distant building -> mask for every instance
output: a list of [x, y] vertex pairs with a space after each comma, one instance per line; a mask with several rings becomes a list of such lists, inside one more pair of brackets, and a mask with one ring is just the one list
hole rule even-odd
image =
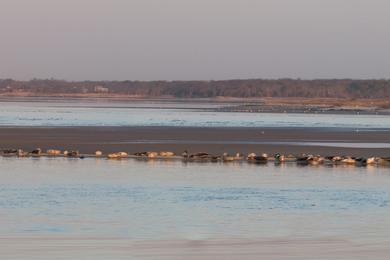
[[109, 91], [109, 89], [105, 87], [101, 86], [95, 86], [94, 88], [94, 92], [97, 93], [108, 93]]

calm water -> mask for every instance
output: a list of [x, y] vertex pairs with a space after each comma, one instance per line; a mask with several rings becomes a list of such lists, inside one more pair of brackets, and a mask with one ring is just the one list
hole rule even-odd
[[390, 128], [390, 117], [382, 115], [349, 115], [309, 114], [267, 113], [243, 113], [213, 112], [212, 109], [222, 105], [221, 104], [205, 103], [161, 102], [133, 102], [129, 103], [113, 102], [58, 102], [0, 102], [0, 125], [21, 126], [94, 126], [98, 125], [123, 126], [194, 126], [215, 127], [219, 126], [252, 127], [337, 127], [363, 129], [368, 128]]
[[37, 237], [53, 235], [71, 237], [116, 237], [138, 240], [240, 238], [259, 238], [300, 237], [304, 238], [335, 237], [361, 242], [390, 242], [390, 172], [389, 168], [308, 167], [284, 166], [280, 167], [272, 165], [262, 166], [243, 164], [186, 164], [179, 161], [173, 162], [152, 161], [140, 162], [133, 160], [114, 161], [90, 159], [82, 160], [63, 159], [32, 159], [0, 158], [0, 233], [2, 237]]

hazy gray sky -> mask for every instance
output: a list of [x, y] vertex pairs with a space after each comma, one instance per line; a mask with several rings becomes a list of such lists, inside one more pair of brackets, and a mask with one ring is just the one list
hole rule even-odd
[[307, 78], [390, 78], [390, 0], [385, 0], [0, 0], [0, 78], [28, 79], [33, 78], [55, 78], [71, 80], [119, 80], [128, 79], [139, 80], [208, 79], [298, 77]]

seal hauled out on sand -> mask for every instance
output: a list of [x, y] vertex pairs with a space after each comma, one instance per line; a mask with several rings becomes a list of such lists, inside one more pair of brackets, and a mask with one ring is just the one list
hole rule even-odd
[[260, 156], [258, 156], [254, 153], [250, 153], [249, 155], [248, 153], [247, 160], [248, 162], [253, 163], [260, 164], [264, 164], [268, 163], [268, 156], [267, 154], [263, 154]]
[[187, 150], [186, 150], [182, 153], [182, 157], [185, 159], [188, 159], [189, 158], [189, 154]]
[[175, 156], [175, 153], [174, 152], [166, 151], [161, 151], [159, 154], [159, 156], [164, 157], [171, 157]]
[[61, 155], [61, 151], [60, 150], [50, 149], [46, 151], [47, 155], [52, 156], [57, 156]]
[[116, 153], [111, 153], [107, 155], [107, 158], [110, 159], [120, 159], [128, 157], [128, 153], [126, 152], [118, 152]]
[[5, 149], [3, 150], [2, 151], [2, 155], [5, 156], [13, 156], [17, 155], [18, 151], [19, 150], [13, 149]]
[[43, 151], [39, 148], [36, 149], [30, 152], [31, 155], [36, 156], [40, 156], [42, 152]]
[[64, 156], [69, 157], [74, 157], [72, 158], [79, 157], [79, 151], [64, 151]]

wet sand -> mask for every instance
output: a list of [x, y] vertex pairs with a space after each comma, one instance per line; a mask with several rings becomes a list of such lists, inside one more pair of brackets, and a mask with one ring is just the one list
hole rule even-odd
[[[390, 156], [390, 148], [365, 148], [359, 147], [359, 143], [377, 144], [390, 142], [390, 130], [363, 130], [332, 128], [234, 128], [170, 127], [101, 127], [0, 127], [0, 149], [21, 148], [28, 151], [38, 147], [44, 149], [78, 150], [82, 153], [93, 153], [97, 150], [101, 150], [106, 153], [110, 152], [123, 151], [131, 153], [146, 151], [161, 151], [166, 150], [181, 154], [185, 149], [191, 153], [200, 152], [206, 152], [214, 154], [221, 154], [225, 152], [234, 153], [238, 152], [245, 153], [253, 152], [260, 153], [265, 152], [272, 154], [277, 152], [287, 154], [305, 154], [371, 156]], [[323, 144], [309, 144], [306, 142], [335, 143], [351, 143], [356, 144], [356, 148], [346, 147], [329, 147]]]
[[31, 238], [12, 238], [2, 237], [0, 241], [1, 256], [7, 259], [122, 259], [342, 259], [388, 259], [390, 250], [385, 243], [361, 244], [338, 238], [307, 239], [298, 239], [286, 238], [269, 240], [265, 239], [252, 240], [240, 239], [213, 240], [209, 241], [197, 240], [151, 241], [134, 241], [117, 238], [62, 238], [49, 237]]

